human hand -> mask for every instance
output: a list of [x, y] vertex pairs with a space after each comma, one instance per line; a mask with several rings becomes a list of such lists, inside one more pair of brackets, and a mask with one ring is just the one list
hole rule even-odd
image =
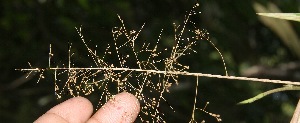
[[104, 105], [91, 117], [91, 116], [93, 112], [93, 107], [90, 101], [85, 98], [81, 97], [76, 97], [69, 99], [62, 103], [57, 105], [56, 106], [52, 108], [43, 115], [36, 120], [35, 123], [84, 123], [82, 122], [91, 123], [121, 123], [119, 122], [127, 123], [134, 122], [140, 110], [140, 105], [138, 100], [135, 96], [131, 94], [126, 92], [123, 92], [118, 94], [112, 99], [111, 99]]

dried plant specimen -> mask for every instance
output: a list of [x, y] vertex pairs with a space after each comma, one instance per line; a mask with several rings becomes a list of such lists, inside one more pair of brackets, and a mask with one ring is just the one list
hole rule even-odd
[[[164, 113], [159, 110], [162, 103], [167, 101], [164, 97], [164, 93], [169, 93], [169, 87], [178, 85], [180, 76], [193, 76], [197, 78], [195, 92], [194, 105], [192, 111], [190, 122], [196, 122], [195, 115], [195, 111], [201, 111], [206, 113], [213, 117], [215, 117], [216, 121], [222, 121], [220, 115], [206, 111], [206, 105], [202, 108], [196, 107], [198, 90], [197, 89], [199, 83], [198, 78], [202, 76], [227, 79], [244, 80], [274, 83], [294, 85], [300, 85], [300, 83], [287, 81], [263, 79], [232, 76], [228, 75], [225, 62], [221, 52], [211, 41], [209, 37], [209, 33], [204, 29], [198, 28], [195, 23], [190, 21], [191, 16], [201, 13], [194, 10], [200, 5], [196, 3], [191, 10], [186, 15], [184, 21], [181, 25], [174, 24], [174, 45], [172, 49], [159, 49], [158, 46], [161, 40], [162, 30], [155, 44], [145, 42], [143, 45], [138, 48], [136, 44], [138, 36], [142, 31], [145, 24], [138, 30], [128, 30], [120, 16], [118, 16], [122, 26], [112, 28], [113, 41], [107, 45], [107, 47], [103, 55], [98, 55], [96, 51], [89, 47], [81, 31], [81, 27], [76, 29], [92, 60], [93, 65], [89, 67], [77, 67], [72, 62], [71, 43], [68, 50], [68, 64], [60, 66], [51, 64], [52, 57], [54, 57], [50, 44], [49, 53], [49, 66], [46, 68], [32, 68], [30, 64], [31, 69], [19, 69], [22, 71], [29, 71], [28, 75], [33, 72], [39, 73], [39, 77], [38, 82], [45, 77], [44, 74], [45, 71], [52, 71], [54, 76], [55, 93], [58, 98], [61, 98], [66, 92], [73, 96], [88, 95], [96, 91], [100, 92], [98, 108], [101, 106], [116, 94], [125, 91], [134, 94], [140, 101], [142, 105], [138, 120], [142, 122], [165, 122], [164, 117]], [[225, 75], [218, 75], [198, 73], [189, 73], [189, 66], [180, 63], [178, 59], [193, 53], [198, 53], [192, 48], [199, 45], [199, 40], [208, 41], [218, 52], [222, 60], [224, 67]], [[162, 53], [169, 52], [169, 57], [161, 58]], [[112, 64], [112, 59], [116, 60], [118, 64]], [[187, 29], [187, 24], [194, 28], [192, 29]], [[67, 76], [67, 80], [62, 80], [63, 76]], [[190, 34], [188, 37], [185, 36], [186, 32]], [[174, 109], [169, 104], [169, 108]]]

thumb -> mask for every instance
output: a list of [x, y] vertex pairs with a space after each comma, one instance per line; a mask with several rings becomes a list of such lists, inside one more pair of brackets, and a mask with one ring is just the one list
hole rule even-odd
[[137, 98], [133, 95], [127, 92], [123, 92], [118, 94], [111, 99], [104, 105], [89, 119], [87, 123], [112, 123], [130, 123], [134, 122], [139, 113], [140, 109], [140, 104]]

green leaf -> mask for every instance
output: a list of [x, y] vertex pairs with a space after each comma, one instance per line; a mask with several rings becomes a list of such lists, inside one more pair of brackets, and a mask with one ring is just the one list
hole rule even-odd
[[300, 13], [256, 13], [259, 15], [263, 16], [276, 18], [280, 19], [289, 20], [296, 21], [300, 22]]
[[251, 103], [264, 97], [271, 94], [278, 92], [290, 90], [300, 90], [300, 86], [298, 86], [286, 85], [286, 86], [279, 88], [274, 89], [261, 93], [256, 96], [246, 100], [239, 102], [238, 105], [246, 104]]

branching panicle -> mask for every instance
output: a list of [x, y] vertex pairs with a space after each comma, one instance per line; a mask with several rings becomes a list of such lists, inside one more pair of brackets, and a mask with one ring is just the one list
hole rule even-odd
[[[73, 96], [88, 95], [96, 91], [101, 93], [99, 99], [99, 103], [97, 108], [101, 106], [116, 94], [125, 91], [132, 93], [139, 99], [142, 105], [139, 120], [142, 122], [150, 121], [155, 122], [165, 122], [164, 117], [164, 113], [159, 110], [162, 103], [167, 101], [164, 97], [165, 93], [170, 93], [169, 89], [174, 83], [179, 85], [178, 76], [193, 76], [197, 77], [197, 82], [195, 92], [196, 93], [190, 122], [196, 122], [195, 111], [199, 110], [208, 114], [213, 117], [215, 117], [218, 122], [222, 121], [219, 115], [206, 111], [206, 107], [208, 104], [203, 108], [197, 108], [196, 105], [198, 99], [197, 95], [198, 89], [198, 77], [202, 76], [207, 77], [241, 80], [245, 80], [265, 82], [296, 85], [300, 85], [298, 82], [252, 78], [229, 76], [227, 72], [225, 61], [220, 51], [210, 39], [209, 34], [206, 30], [198, 28], [195, 23], [190, 21], [190, 17], [200, 13], [195, 10], [199, 6], [198, 2], [187, 14], [182, 25], [178, 25], [174, 24], [174, 45], [169, 56], [169, 57], [161, 59], [162, 53], [169, 49], [159, 50], [158, 47], [163, 31], [162, 29], [159, 35], [155, 45], [146, 42], [138, 49], [136, 48], [139, 34], [140, 34], [145, 24], [144, 23], [138, 31], [132, 30], [128, 30], [120, 16], [118, 15], [121, 25], [120, 27], [114, 27], [112, 30], [113, 42], [107, 45], [107, 48], [101, 58], [95, 51], [89, 47], [81, 32], [81, 27], [77, 28], [76, 29], [92, 60], [96, 67], [87, 67], [79, 68], [72, 64], [71, 43], [68, 50], [69, 56], [68, 66], [58, 66], [52, 67], [51, 62], [53, 55], [51, 45], [49, 51], [49, 67], [45, 69], [37, 68], [33, 68], [29, 62], [30, 69], [21, 69], [21, 71], [29, 71], [29, 74], [36, 72], [40, 74], [38, 81], [44, 78], [44, 71], [50, 70], [53, 71], [55, 88], [55, 93], [59, 99], [66, 93]], [[179, 62], [179, 59], [186, 55], [197, 52], [192, 48], [199, 44], [199, 40], [206, 40], [215, 48], [220, 55], [225, 69], [225, 76], [199, 73], [189, 73], [189, 66]], [[111, 59], [112, 58], [119, 60], [117, 64], [112, 64]], [[186, 33], [192, 33], [192, 37], [184, 37]], [[193, 29], [186, 29], [188, 24], [192, 25]], [[63, 76], [67, 76], [67, 80], [62, 80]], [[169, 106], [173, 111], [174, 109], [170, 104]], [[163, 64], [160, 66], [157, 64]], [[121, 39], [126, 39], [125, 41]]]

